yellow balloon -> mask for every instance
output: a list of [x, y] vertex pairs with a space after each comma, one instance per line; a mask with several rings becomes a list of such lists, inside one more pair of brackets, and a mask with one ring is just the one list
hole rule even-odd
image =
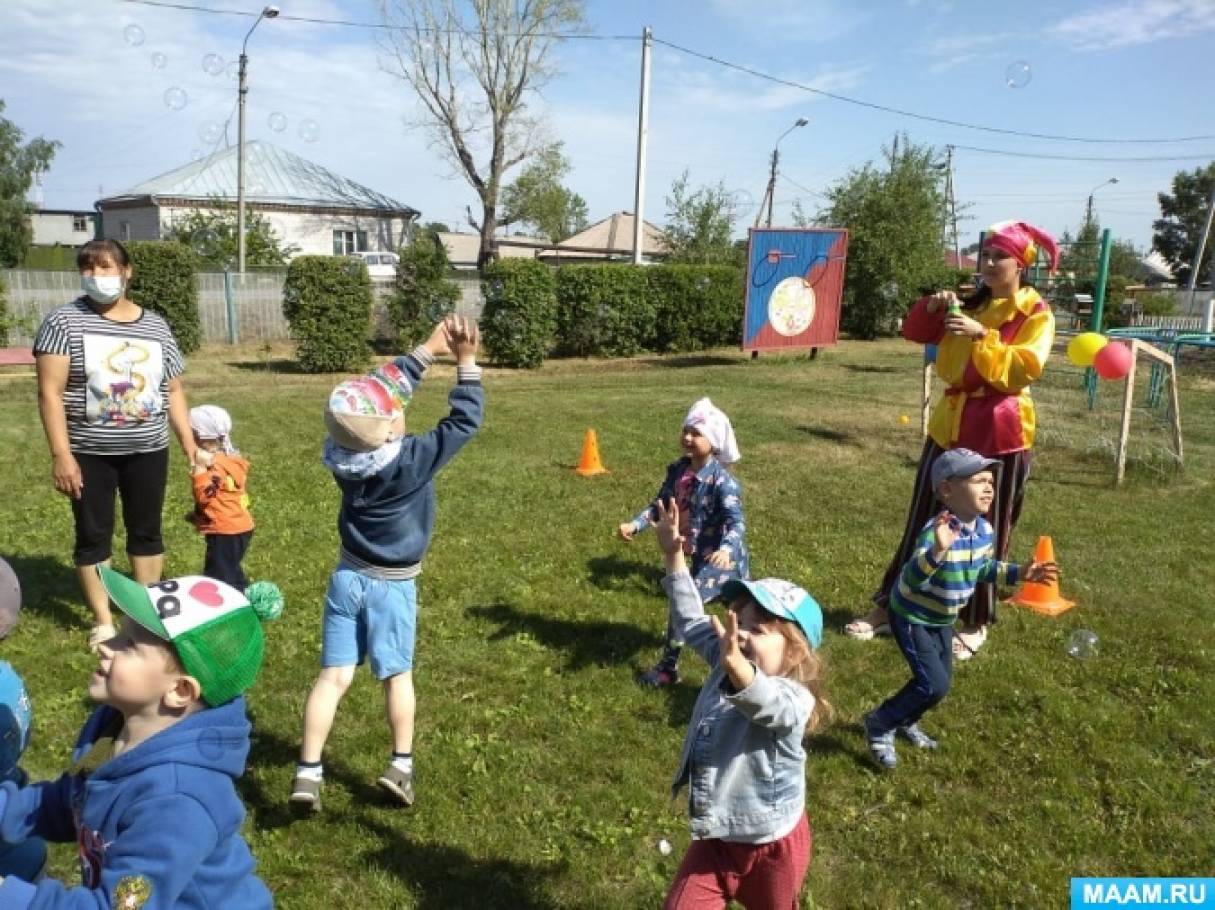
[[1099, 351], [1108, 343], [1108, 339], [1103, 335], [1095, 332], [1086, 332], [1078, 335], [1069, 342], [1067, 349], [1067, 356], [1074, 365], [1081, 367], [1090, 367]]

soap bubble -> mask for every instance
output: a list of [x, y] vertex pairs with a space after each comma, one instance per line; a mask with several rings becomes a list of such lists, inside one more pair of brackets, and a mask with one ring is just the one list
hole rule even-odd
[[264, 195], [266, 192], [266, 188], [264, 184], [260, 182], [252, 182], [248, 189], [248, 194], [254, 196]]
[[275, 132], [281, 132], [286, 129], [288, 122], [288, 118], [283, 114], [279, 112], [274, 112], [269, 115], [267, 121], [270, 129]]
[[125, 41], [129, 46], [136, 47], [142, 45], [145, 39], [145, 34], [143, 29], [139, 25], [131, 24], [125, 27], [123, 31], [123, 36]]
[[1008, 87], [1013, 88], [1020, 88], [1025, 86], [1031, 81], [1032, 75], [1032, 71], [1030, 65], [1026, 61], [1018, 60], [1009, 64], [1005, 72], [1005, 80]]
[[707, 290], [710, 286], [710, 279], [706, 276], [701, 276], [697, 279], [696, 283], [698, 290], [702, 291]]
[[1087, 660], [1098, 655], [1098, 637], [1094, 632], [1081, 629], [1072, 633], [1067, 644], [1067, 652], [1070, 656], [1079, 660]]
[[668, 840], [663, 838], [658, 841], [657, 847], [660, 853], [664, 856], [670, 855], [672, 851], [672, 846]]
[[200, 125], [198, 131], [198, 136], [203, 143], [208, 146], [212, 146], [216, 144], [224, 134], [224, 129], [223, 125], [215, 121], [207, 121]]
[[204, 71], [210, 75], [214, 76], [218, 75], [224, 71], [225, 65], [223, 58], [218, 55], [213, 53], [209, 53], [202, 58], [202, 67]]
[[501, 296], [504, 291], [504, 282], [500, 279], [495, 278], [490, 283], [490, 290], [491, 294], [494, 298]]
[[160, 52], [154, 52], [151, 56], [151, 62], [154, 68], [159, 69], [163, 69], [167, 63], [167, 59], [166, 55]]
[[190, 155], [191, 161], [201, 161], [206, 155], [204, 150], [197, 147], [191, 150]]
[[226, 72], [229, 79], [236, 82], [239, 78], [239, 66], [238, 62], [234, 61], [227, 65]]
[[313, 119], [304, 119], [299, 123], [298, 132], [300, 138], [309, 143], [316, 142], [319, 138], [319, 125]]
[[194, 231], [191, 236], [191, 245], [197, 250], [207, 250], [216, 244], [217, 236], [215, 232], [209, 228], [204, 227]]
[[182, 109], [188, 104], [188, 97], [186, 92], [180, 87], [174, 86], [168, 89], [164, 92], [163, 99], [165, 105], [172, 110], [177, 111]]

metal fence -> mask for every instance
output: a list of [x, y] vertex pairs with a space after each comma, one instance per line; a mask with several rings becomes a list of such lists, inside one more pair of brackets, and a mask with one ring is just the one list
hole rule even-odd
[[[198, 306], [204, 341], [208, 343], [263, 343], [290, 339], [289, 329], [281, 310], [285, 271], [248, 272], [243, 276], [231, 272], [198, 274]], [[80, 278], [76, 271], [19, 270], [0, 270], [7, 291], [8, 309], [13, 324], [10, 330], [10, 345], [29, 346], [43, 317], [56, 307], [80, 296]], [[474, 274], [457, 273], [450, 277], [462, 290], [456, 313], [479, 318], [483, 305], [479, 278]], [[375, 298], [371, 334], [378, 337], [392, 335], [385, 304], [392, 291], [391, 283], [373, 284]]]

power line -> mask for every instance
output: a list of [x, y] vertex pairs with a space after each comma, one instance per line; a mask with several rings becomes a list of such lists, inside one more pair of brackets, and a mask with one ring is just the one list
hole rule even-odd
[[806, 92], [850, 104], [914, 119], [967, 129], [1019, 137], [1087, 143], [1173, 143], [1215, 139], [1215, 135], [1162, 138], [1108, 138], [1086, 137], [1039, 133], [974, 124], [923, 114], [859, 99], [820, 89], [791, 80], [779, 77], [739, 64], [687, 48], [654, 36], [653, 41], [676, 51], [777, 84], [798, 89]]
[[[281, 21], [286, 21], [354, 28], [403, 31], [430, 34], [446, 34], [479, 35], [482, 31], [470, 29], [449, 29], [391, 25], [386, 23], [364, 22], [349, 20], [299, 16], [280, 13], [276, 18]], [[256, 18], [261, 14], [244, 10], [222, 9], [166, 0], [121, 0], [126, 3], [157, 8], [252, 18]], [[525, 36], [581, 40], [602, 40], [607, 41], [638, 40], [638, 35], [603, 35], [573, 32], [531, 32]], [[525, 37], [520, 34], [507, 33], [507, 37]]]
[[1130, 157], [1104, 156], [1081, 156], [1030, 152], [974, 147], [954, 144], [954, 148], [979, 153], [1024, 158], [1058, 160], [1106, 162], [1157, 162], [1207, 160], [1215, 160], [1215, 153], [1175, 156], [1152, 156]]

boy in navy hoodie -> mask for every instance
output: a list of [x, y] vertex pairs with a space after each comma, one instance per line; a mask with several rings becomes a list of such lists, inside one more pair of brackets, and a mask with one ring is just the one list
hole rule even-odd
[[89, 681], [88, 695], [102, 705], [86, 722], [73, 753], [73, 764], [61, 778], [20, 788], [9, 781], [0, 786], [0, 838], [11, 843], [36, 835], [57, 842], [77, 841], [83, 886], [71, 887], [47, 878], [35, 884], [10, 876], [0, 881], [0, 910], [43, 910], [236, 907], [251, 910], [273, 907], [271, 895], [254, 873], [254, 859], [239, 832], [245, 813], [233, 781], [244, 772], [250, 728], [241, 694], [256, 681], [264, 653], [260, 621], [276, 617], [282, 601], [273, 585], [253, 586], [247, 595], [212, 579], [195, 576], [168, 580], [145, 587], [103, 566], [97, 568], [111, 600], [126, 616], [116, 636], [99, 646], [99, 666]]
[[[366, 659], [384, 690], [392, 747], [390, 762], [376, 783], [406, 807], [414, 803], [412, 752], [415, 708], [412, 676], [417, 610], [415, 581], [431, 539], [435, 514], [434, 476], [474, 435], [482, 422], [483, 392], [476, 359], [477, 326], [459, 317], [449, 317], [414, 351], [362, 377], [340, 383], [332, 392], [324, 415], [328, 434], [322, 458], [342, 492], [338, 524], [341, 551], [325, 597], [320, 671], [305, 705], [303, 739], [290, 799], [291, 806], [314, 812], [321, 808], [322, 753], [341, 699], [353, 680], [356, 667]], [[450, 412], [430, 433], [404, 435], [404, 410], [426, 371], [437, 355], [449, 350], [457, 357], [457, 383], [449, 394]]]

